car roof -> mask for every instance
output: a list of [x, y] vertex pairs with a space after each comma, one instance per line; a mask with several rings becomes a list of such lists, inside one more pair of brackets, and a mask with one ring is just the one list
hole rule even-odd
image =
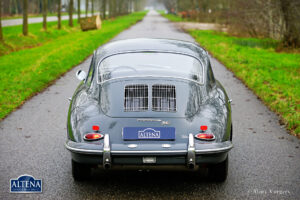
[[96, 52], [97, 57], [96, 60], [97, 63], [106, 57], [116, 54], [122, 53], [150, 51], [155, 52], [165, 52], [186, 54], [195, 57], [199, 59], [204, 63], [206, 63], [208, 57], [206, 51], [198, 45], [190, 42], [177, 40], [167, 39], [140, 38], [136, 39], [130, 39], [114, 41], [100, 47]]

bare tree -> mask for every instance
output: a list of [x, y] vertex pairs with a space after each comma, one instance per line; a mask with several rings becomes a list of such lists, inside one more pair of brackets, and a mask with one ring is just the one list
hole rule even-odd
[[28, 0], [23, 0], [23, 35], [26, 36], [28, 35]]
[[[165, 6], [168, 12], [170, 13], [174, 13], [176, 7], [177, 7], [176, 3], [177, 5], [177, 0], [160, 0]], [[184, 3], [188, 2], [189, 1], [185, 0]], [[138, 2], [135, 3], [138, 4]], [[191, 0], [193, 1], [195, 0]], [[194, 8], [193, 6], [192, 8]]]
[[43, 11], [43, 28], [46, 32], [47, 30], [47, 10], [48, 6], [47, 3], [48, 5], [48, 0], [43, 0], [43, 7], [42, 5]]
[[110, 17], [115, 17], [116, 15], [116, 0], [110, 0], [111, 4], [110, 5], [111, 10], [110, 8], [111, 12]]
[[91, 0], [91, 13], [93, 17], [94, 14], [94, 0]]
[[102, 13], [103, 19], [106, 19], [106, 13], [107, 9], [106, 11], [107, 4], [107, 0], [103, 0], [102, 5]]
[[80, 0], [78, 0], [77, 3], [77, 10], [78, 8], [77, 12], [78, 18], [78, 23], [80, 23], [80, 18], [81, 10], [80, 6], [81, 7], [80, 3], [81, 4]]
[[300, 47], [300, 30], [299, 32], [300, 26], [299, 22], [300, 16], [300, 2], [296, 0], [280, 0], [281, 10], [282, 10], [283, 16], [285, 23], [285, 30], [283, 38], [283, 45], [289, 47]]
[[2, 10], [2, 0], [0, 0], [0, 41], [3, 41], [3, 37], [2, 28], [1, 20]]
[[113, 1], [111, 0], [107, 1], [109, 2], [108, 6], [109, 4], [109, 18], [112, 18], [113, 16]]
[[88, 7], [89, 1], [87, 0], [85, 0], [86, 4], [85, 3], [86, 14], [85, 12], [87, 18], [88, 14]]
[[58, 29], [61, 29], [61, 11], [62, 5], [61, 4], [61, 0], [58, 0], [58, 9], [57, 7], [58, 10], [57, 11], [58, 15], [57, 13], [58, 17]]
[[73, 6], [74, 0], [70, 0], [69, 5], [69, 26], [72, 27], [73, 27], [73, 10], [74, 4]]

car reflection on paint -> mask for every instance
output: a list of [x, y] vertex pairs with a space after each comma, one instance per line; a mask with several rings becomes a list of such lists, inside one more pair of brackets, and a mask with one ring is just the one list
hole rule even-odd
[[197, 45], [189, 42], [163, 39], [132, 39], [113, 42], [101, 47], [94, 52], [88, 73], [80, 70], [75, 74], [81, 82], [71, 99], [67, 122], [68, 138], [65, 146], [71, 152], [72, 162], [72, 172], [75, 180], [83, 180], [91, 175], [91, 167], [99, 167], [104, 170], [111, 170], [129, 167], [137, 169], [160, 169], [168, 167], [172, 169], [198, 171], [200, 167], [208, 166], [209, 176], [217, 181], [226, 181], [228, 169], [228, 153], [232, 146], [232, 129], [230, 101], [223, 87], [214, 77], [207, 52]]

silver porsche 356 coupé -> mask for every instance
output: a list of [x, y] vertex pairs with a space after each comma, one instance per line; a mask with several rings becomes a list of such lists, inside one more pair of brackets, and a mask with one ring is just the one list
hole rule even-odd
[[230, 100], [221, 84], [214, 78], [208, 53], [196, 44], [182, 41], [162, 39], [130, 39], [121, 41], [111, 42], [95, 51], [88, 72], [80, 70], [75, 74], [81, 81], [71, 100], [67, 120], [67, 137], [66, 148], [71, 152], [72, 162], [72, 172], [75, 180], [81, 180], [90, 176], [92, 166], [109, 170], [128, 167], [139, 169], [160, 169], [165, 167], [178, 168], [197, 172], [199, 167], [206, 166], [210, 177], [217, 181], [226, 181], [228, 166], [228, 153], [232, 146], [232, 129]]

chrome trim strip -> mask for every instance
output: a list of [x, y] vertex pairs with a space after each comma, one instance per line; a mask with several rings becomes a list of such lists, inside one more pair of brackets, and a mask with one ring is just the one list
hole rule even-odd
[[160, 122], [163, 120], [159, 119], [147, 118], [141, 118], [137, 119], [137, 121], [146, 122]]
[[187, 150], [170, 150], [168, 151], [111, 151], [112, 154], [137, 154], [150, 153], [148, 154], [155, 153], [187, 153]]
[[[148, 154], [155, 153], [161, 154], [159, 153], [188, 153], [188, 150], [169, 150], [165, 151], [163, 150], [161, 151], [111, 151], [112, 154], [139, 154], [148, 153]], [[233, 148], [233, 144], [229, 144], [231, 145], [225, 147], [219, 148], [209, 149], [195, 150], [195, 154], [208, 154], [219, 153], [226, 152]], [[194, 139], [193, 133], [192, 135], [193, 139]]]
[[71, 147], [66, 143], [65, 144], [65, 148], [70, 151], [75, 153], [90, 154], [101, 154], [102, 156], [103, 151], [101, 150], [95, 150], [83, 149]]
[[210, 149], [196, 150], [196, 154], [206, 154], [219, 153], [228, 151], [233, 148], [233, 144], [231, 144], [228, 146], [220, 148]]

